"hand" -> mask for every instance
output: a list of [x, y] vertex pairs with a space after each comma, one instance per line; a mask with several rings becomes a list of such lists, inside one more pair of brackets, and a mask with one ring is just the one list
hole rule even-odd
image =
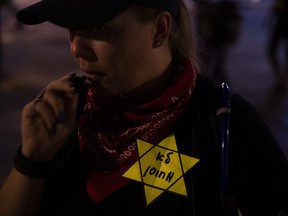
[[22, 111], [22, 118], [21, 127], [23, 144], [22, 145], [22, 151], [23, 155], [35, 161], [44, 162], [51, 160], [68, 139], [76, 125], [76, 120], [77, 106], [79, 94], [78, 93], [70, 79], [74, 74], [65, 76], [61, 79], [53, 81], [46, 87], [42, 94], [33, 101], [27, 104]]

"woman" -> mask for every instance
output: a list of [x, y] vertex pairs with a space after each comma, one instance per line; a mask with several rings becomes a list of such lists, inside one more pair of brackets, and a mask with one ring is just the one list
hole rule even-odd
[[[50, 83], [39, 97], [24, 107], [22, 118], [22, 136], [23, 142], [16, 154], [14, 166], [0, 192], [0, 215], [107, 215], [115, 213], [129, 215], [152, 215], [176, 212], [181, 215], [211, 215], [234, 214], [241, 212], [245, 215], [252, 215], [264, 213], [275, 215], [285, 210], [287, 200], [279, 198], [288, 191], [285, 182], [287, 178], [287, 161], [264, 122], [254, 108], [239, 96], [233, 95], [231, 101], [231, 142], [230, 155], [223, 158], [229, 159], [229, 179], [226, 178], [226, 167], [222, 169], [220, 135], [216, 114], [218, 106], [218, 88], [198, 73], [194, 36], [185, 4], [180, 0], [134, 0], [128, 1], [108, 0], [44, 0], [18, 12], [18, 19], [25, 24], [35, 24], [48, 21], [68, 29], [72, 55], [86, 76], [78, 78], [71, 74]], [[230, 108], [224, 107], [224, 111]]]

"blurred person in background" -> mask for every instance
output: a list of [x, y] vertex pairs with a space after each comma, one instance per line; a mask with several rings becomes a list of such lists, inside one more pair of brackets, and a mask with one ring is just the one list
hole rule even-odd
[[13, 28], [14, 26], [16, 30], [18, 30], [22, 29], [22, 23], [18, 22], [16, 19], [16, 14], [19, 9], [18, 8], [18, 7], [13, 0], [0, 0], [0, 39], [0, 82], [5, 79], [7, 75], [4, 73], [3, 68], [3, 52], [2, 41], [2, 37], [3, 17], [3, 10], [5, 9], [9, 10], [7, 11], [12, 14], [13, 20], [15, 20], [15, 23], [13, 23]]
[[[14, 20], [16, 17], [16, 13], [17, 13], [19, 9], [15, 2], [13, 1], [15, 0], [0, 0], [0, 4], [1, 14], [4, 9], [7, 9], [10, 14], [11, 12], [11, 14]], [[23, 28], [22, 23], [17, 21], [16, 19], [15, 21], [15, 25], [14, 25], [16, 30], [19, 30]]]
[[[269, 61], [272, 67], [276, 82], [275, 85], [275, 90], [284, 91], [288, 77], [288, 0], [274, 0], [268, 16], [269, 27], [268, 48], [268, 53]], [[284, 51], [284, 65], [282, 62], [281, 56], [282, 56], [280, 51]]]
[[230, 94], [226, 84], [218, 86], [211, 80], [202, 75], [197, 54], [197, 38], [185, 3], [181, 0], [47, 0], [41, 1], [19, 11], [18, 19], [27, 25], [38, 24], [48, 21], [67, 29], [72, 55], [85, 76], [70, 74], [51, 82], [44, 88], [42, 93], [23, 108], [21, 125], [22, 141], [15, 155], [15, 161], [10, 173], [0, 190], [0, 215], [153, 215], [167, 215], [173, 212], [180, 215], [277, 215], [287, 213], [288, 173], [287, 160], [270, 130], [254, 107], [238, 94]]
[[196, 0], [196, 17], [198, 25], [199, 35], [203, 44], [204, 52], [203, 50], [204, 58], [204, 69], [203, 73], [212, 79], [217, 83], [225, 82], [229, 82], [229, 74], [226, 70], [226, 65], [229, 51], [237, 42], [241, 32], [242, 18], [240, 14], [239, 7], [239, 2], [231, 0], [218, 0], [214, 1], [210, 0]]

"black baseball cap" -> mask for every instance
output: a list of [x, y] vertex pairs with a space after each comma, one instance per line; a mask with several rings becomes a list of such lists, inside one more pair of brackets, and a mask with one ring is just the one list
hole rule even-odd
[[180, 0], [42, 0], [18, 11], [17, 18], [22, 24], [33, 25], [42, 23], [46, 21], [50, 22], [65, 28], [77, 29], [100, 28], [106, 22], [114, 18], [133, 4], [141, 4], [160, 10], [165, 10], [171, 13], [172, 16], [176, 16], [178, 11], [178, 5]]

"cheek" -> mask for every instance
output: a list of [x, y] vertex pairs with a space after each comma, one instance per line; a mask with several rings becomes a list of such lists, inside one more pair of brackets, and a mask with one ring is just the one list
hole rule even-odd
[[139, 25], [132, 25], [124, 31], [117, 35], [118, 37], [114, 39], [113, 37], [113, 45], [115, 45], [115, 48], [121, 57], [126, 58], [132, 59], [136, 59], [142, 56], [145, 58], [145, 53], [147, 52], [148, 48], [152, 47], [152, 42], [153, 38], [152, 34], [152, 30], [145, 26], [141, 25], [137, 24]]
[[140, 65], [140, 61], [143, 61], [141, 53], [141, 51], [135, 49], [135, 47], [133, 48], [132, 49], [130, 45], [129, 47], [125, 47], [121, 50], [119, 50], [113, 54], [112, 58], [109, 59], [113, 61], [110, 64], [111, 66], [117, 74], [119, 78], [123, 77], [124, 74], [126, 79], [133, 79], [133, 76], [135, 76], [135, 72], [132, 73], [132, 71], [137, 71], [138, 68], [139, 70]]
[[139, 37], [139, 34], [135, 34], [135, 37], [128, 37], [131, 39], [123, 41], [119, 44], [118, 44], [114, 54], [115, 54], [114, 59], [117, 59], [123, 63], [127, 67], [141, 67], [146, 60], [151, 54], [150, 43], [148, 38]]
[[143, 73], [143, 69], [147, 68], [147, 65], [152, 55], [152, 46], [151, 41], [148, 37], [140, 36], [142, 34], [132, 34], [133, 37], [131, 37], [127, 40], [123, 40], [119, 43], [115, 44], [114, 49], [111, 53], [113, 53], [110, 59], [114, 62], [110, 64], [114, 71], [118, 71], [116, 73], [117, 78], [123, 80], [123, 82], [127, 82], [126, 85], [131, 85], [133, 86], [139, 84], [146, 79], [147, 73]]

